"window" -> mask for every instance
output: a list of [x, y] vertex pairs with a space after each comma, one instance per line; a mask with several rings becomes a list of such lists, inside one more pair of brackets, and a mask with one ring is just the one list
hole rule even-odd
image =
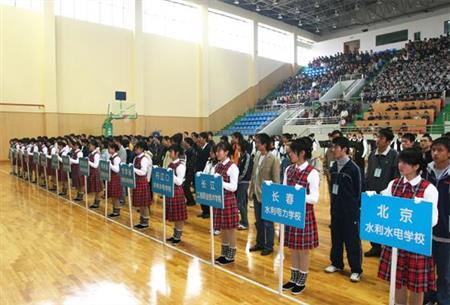
[[15, 6], [21, 8], [34, 10], [38, 11], [42, 11], [43, 9], [43, 0], [0, 0], [0, 5], [4, 5]]
[[182, 2], [178, 2], [162, 0], [143, 0], [143, 31], [146, 32], [173, 38], [193, 42], [199, 42], [201, 35], [201, 24], [200, 20], [201, 18], [199, 7], [195, 5]]
[[293, 34], [288, 32], [283, 31], [263, 24], [258, 24], [258, 56], [264, 57], [284, 62], [292, 63], [294, 56], [294, 41]]
[[420, 41], [421, 37], [421, 32], [415, 32], [414, 35], [414, 41]]
[[450, 20], [448, 20], [444, 22], [444, 33], [446, 34], [450, 33]]
[[128, 29], [134, 29], [134, 0], [55, 0], [55, 15], [106, 25]]
[[377, 46], [394, 43], [408, 40], [408, 30], [403, 30], [401, 31], [393, 32], [376, 36], [376, 46]]
[[208, 41], [210, 46], [222, 48], [240, 52], [250, 54], [253, 52], [253, 23], [252, 21], [222, 12], [214, 10], [210, 10], [208, 14], [208, 25], [209, 35]]

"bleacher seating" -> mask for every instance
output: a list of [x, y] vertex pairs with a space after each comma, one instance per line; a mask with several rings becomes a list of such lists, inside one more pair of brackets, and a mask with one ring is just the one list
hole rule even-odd
[[230, 135], [235, 132], [240, 132], [244, 135], [250, 135], [254, 134], [262, 127], [269, 123], [278, 116], [278, 112], [274, 111], [268, 112], [256, 112], [248, 113], [239, 120], [230, 126], [221, 133], [225, 135]]

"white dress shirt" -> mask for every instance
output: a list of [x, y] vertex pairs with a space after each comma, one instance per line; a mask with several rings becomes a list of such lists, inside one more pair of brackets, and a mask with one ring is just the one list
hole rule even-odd
[[183, 184], [185, 176], [186, 168], [186, 167], [182, 161], [181, 163], [179, 159], [177, 159], [173, 161], [170, 163], [175, 163], [180, 162], [180, 163], [176, 169], [175, 173], [174, 174], [174, 184], [178, 186], [180, 186]]
[[[133, 159], [136, 160], [136, 158], [141, 158], [142, 156], [141, 163], [141, 169], [134, 168], [134, 172], [139, 176], [146, 176], [147, 174], [148, 169], [149, 165], [149, 160], [144, 155], [144, 153], [142, 153]], [[134, 161], [133, 160], [133, 165], [134, 163]]]
[[110, 167], [113, 172], [118, 173], [120, 172], [120, 166], [121, 160], [117, 152], [113, 154], [112, 159], [113, 160], [110, 164]]
[[77, 158], [76, 159], [70, 158], [70, 164], [79, 164], [79, 159], [83, 157], [83, 154], [81, 150], [80, 149], [76, 149], [78, 150], [75, 150], [74, 154], [75, 154]]
[[65, 147], [61, 149], [61, 156], [58, 156], [59, 161], [62, 162], [62, 156], [66, 156], [69, 153], [70, 149], [67, 145]]
[[[435, 186], [430, 183], [427, 187], [424, 192], [423, 201], [427, 201], [432, 203], [432, 225], [433, 227], [437, 224], [438, 220], [438, 200], [439, 194]], [[404, 177], [399, 179], [404, 179], [403, 184], [409, 182], [414, 189], [422, 180], [421, 176], [417, 176], [410, 181], [409, 181]], [[386, 189], [381, 192], [381, 195], [392, 196], [392, 187], [395, 180], [391, 180]]]
[[[223, 188], [228, 191], [233, 192], [237, 190], [238, 183], [239, 171], [238, 167], [233, 163], [232, 164], [227, 171], [227, 174], [230, 178], [230, 182], [227, 182], [223, 181]], [[226, 158], [223, 162], [222, 160], [222, 165], [227, 165], [227, 163], [232, 161], [228, 158]], [[216, 171], [217, 165], [215, 166], [213, 170], [213, 174], [217, 172]]]
[[[320, 179], [318, 171], [314, 168], [309, 174], [307, 178], [307, 182], [309, 186], [309, 194], [306, 194], [306, 202], [310, 204], [317, 204], [319, 199], [319, 189]], [[300, 165], [294, 164], [287, 167], [284, 173], [283, 184], [287, 186], [287, 175], [288, 169], [292, 166], [294, 166], [301, 171], [305, 170], [308, 165], [308, 161], [306, 161]]]
[[89, 153], [94, 156], [94, 160], [93, 162], [89, 161], [89, 166], [96, 169], [97, 167], [98, 169], [100, 159], [100, 155], [99, 148], [96, 148], [93, 152]]

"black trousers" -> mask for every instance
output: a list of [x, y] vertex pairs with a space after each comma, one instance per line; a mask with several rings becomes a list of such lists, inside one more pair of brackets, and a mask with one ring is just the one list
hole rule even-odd
[[191, 190], [191, 187], [193, 180], [191, 177], [186, 177], [186, 178], [183, 184], [183, 189], [185, 197], [187, 201], [187, 204], [191, 204], [194, 203], [195, 205], [195, 201]]
[[333, 211], [331, 221], [331, 234], [332, 246], [330, 256], [331, 263], [336, 267], [340, 269], [344, 268], [343, 254], [344, 246], [347, 253], [347, 257], [352, 273], [362, 273], [362, 249], [359, 231], [359, 218], [340, 214]]

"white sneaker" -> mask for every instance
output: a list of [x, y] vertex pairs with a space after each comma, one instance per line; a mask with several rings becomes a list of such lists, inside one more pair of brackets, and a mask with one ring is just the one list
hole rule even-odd
[[359, 282], [361, 278], [361, 275], [363, 274], [359, 273], [352, 273], [350, 277], [351, 282]]
[[220, 235], [221, 231], [219, 230], [214, 230], [214, 234], [215, 236]]
[[340, 269], [334, 266], [335, 265], [331, 265], [327, 267], [323, 270], [327, 273], [333, 273], [342, 271], [342, 269]]

